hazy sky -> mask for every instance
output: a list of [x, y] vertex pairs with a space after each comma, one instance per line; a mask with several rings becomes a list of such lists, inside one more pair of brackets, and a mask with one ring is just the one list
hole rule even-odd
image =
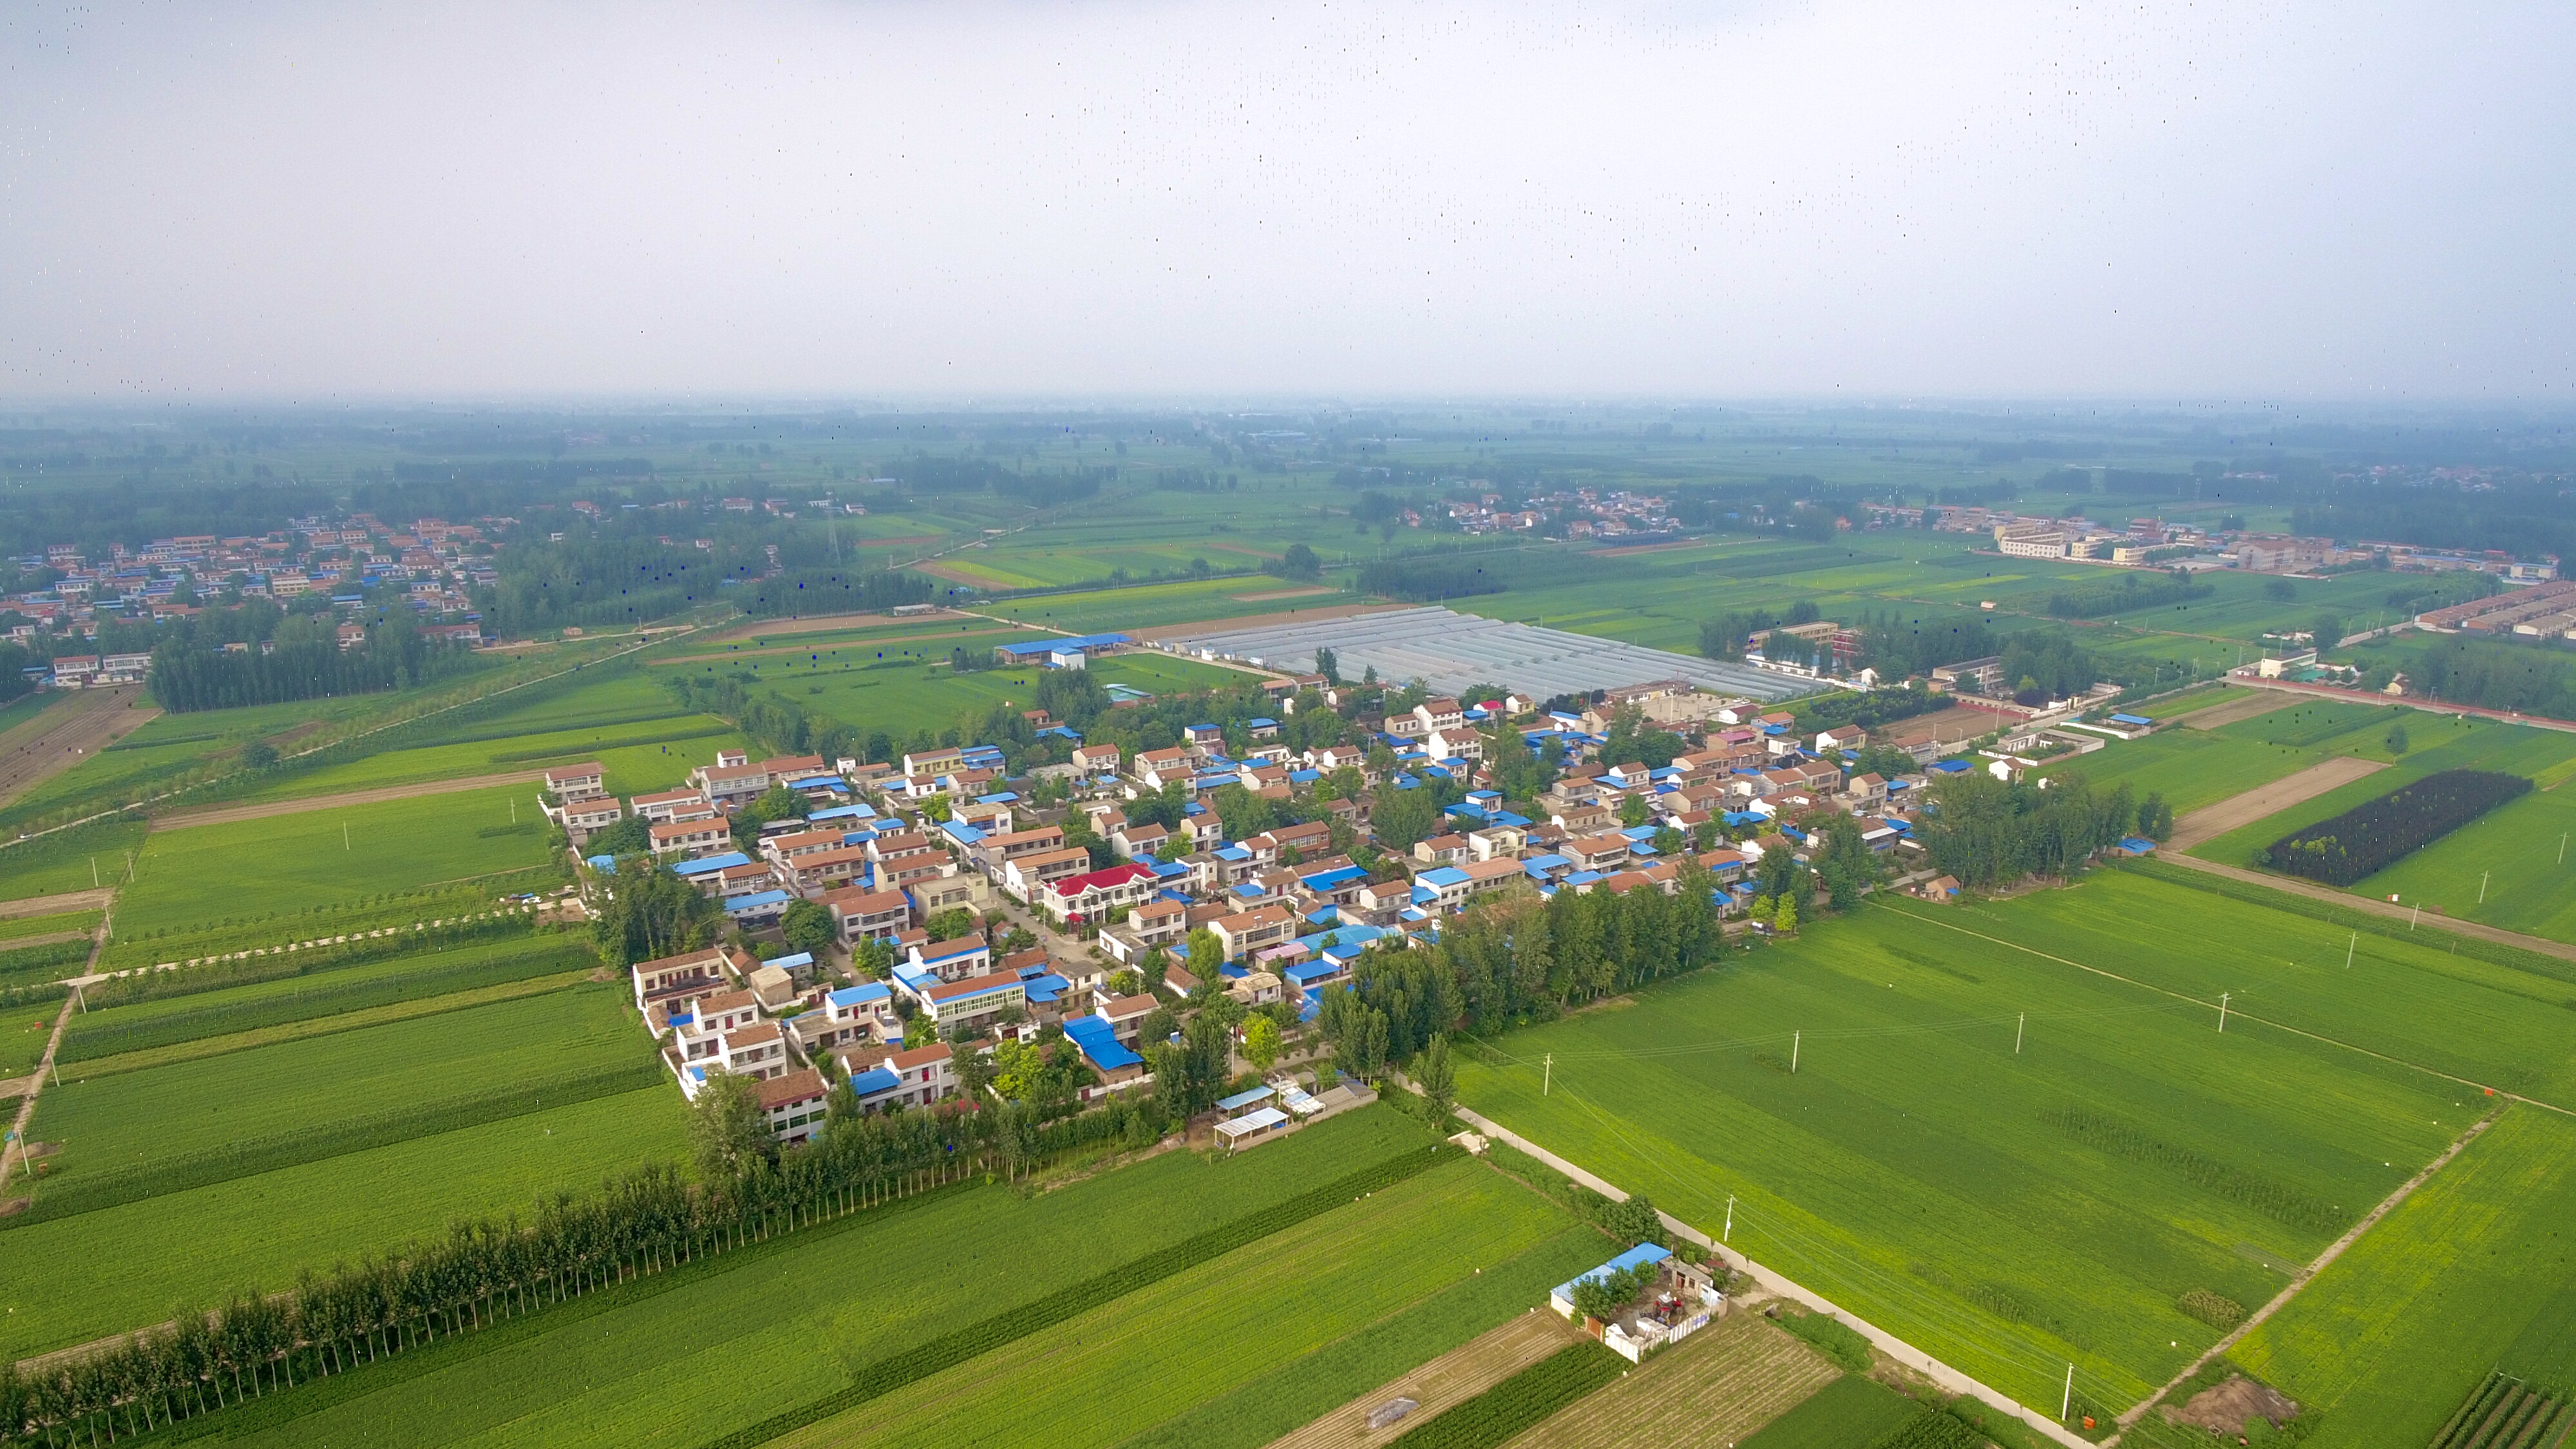
[[905, 396], [1482, 393], [2569, 400], [2576, 373], [2576, 5], [2150, 4], [1304, 4], [648, 3], [11, 4], [0, 6], [0, 394], [300, 398], [686, 393]]

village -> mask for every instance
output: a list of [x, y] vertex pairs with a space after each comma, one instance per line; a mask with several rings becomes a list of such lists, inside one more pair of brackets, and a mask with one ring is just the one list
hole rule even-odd
[[[1068, 761], [1010, 779], [998, 744], [913, 749], [887, 762], [724, 753], [677, 789], [616, 798], [596, 763], [548, 769], [540, 803], [582, 860], [586, 891], [612, 893], [637, 868], [664, 869], [720, 906], [727, 939], [632, 965], [632, 999], [681, 1091], [694, 1099], [715, 1071], [750, 1077], [781, 1142], [819, 1136], [832, 1088], [845, 1080], [860, 1112], [932, 1106], [958, 1094], [960, 1053], [992, 1054], [1060, 1031], [1089, 1071], [1075, 1105], [1151, 1085], [1147, 1051], [1216, 994], [1232, 1002], [1229, 1051], [1274, 1072], [1221, 1102], [1212, 1140], [1235, 1146], [1333, 1107], [1334, 1073], [1307, 1037], [1327, 990], [1352, 983], [1366, 956], [1432, 942], [1461, 911], [1507, 897], [1679, 890], [1685, 864], [1705, 871], [1717, 915], [1762, 933], [1777, 923], [1748, 920], [1765, 859], [1808, 860], [1821, 816], [1848, 816], [1887, 882], [1939, 900], [1957, 894], [1913, 839], [1915, 803], [1930, 780], [1979, 767], [2012, 779], [2042, 757], [2144, 733], [2154, 722], [2128, 713], [2057, 728], [2000, 694], [1994, 659], [1942, 668], [1934, 686], [1964, 701], [1878, 731], [1797, 731], [1793, 712], [1668, 681], [1597, 692], [1578, 712], [1514, 695], [1472, 702], [1438, 696], [1362, 719], [1364, 739], [1292, 754], [1280, 719], [1382, 697], [1315, 674], [1271, 676], [1261, 692], [1277, 713], [1188, 726], [1179, 745], [1128, 753], [1030, 710], [1027, 724], [1071, 745]], [[1421, 839], [1385, 839], [1357, 785], [1432, 790], [1454, 799]], [[1546, 789], [1508, 809], [1486, 754], [1503, 742], [1554, 768]], [[1122, 634], [1010, 645], [1021, 660], [1059, 669], [1135, 646]], [[1685, 748], [1662, 767], [1598, 760], [1614, 729], [1669, 730]], [[1234, 789], [1300, 820], [1229, 838], [1216, 802]], [[639, 823], [650, 861], [591, 850], [587, 841]], [[741, 831], [745, 808], [784, 796], [796, 810]], [[1983, 762], [1952, 757], [1990, 745]]]

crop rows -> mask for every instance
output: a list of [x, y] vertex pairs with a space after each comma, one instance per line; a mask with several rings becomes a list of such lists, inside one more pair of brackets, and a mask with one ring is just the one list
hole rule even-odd
[[417, 999], [463, 991], [565, 971], [589, 963], [585, 948], [563, 938], [529, 938], [501, 951], [473, 953], [468, 959], [432, 963], [395, 973], [329, 974], [293, 989], [178, 1010], [138, 1013], [133, 1010], [94, 1011], [74, 1019], [57, 1058], [66, 1064]]
[[1405, 1449], [1492, 1449], [1622, 1375], [1625, 1360], [1595, 1342], [1569, 1346], [1399, 1436], [1390, 1444]]
[[488, 758], [495, 765], [533, 763], [538, 761], [562, 759], [619, 749], [677, 742], [730, 734], [731, 726], [714, 724], [652, 733], [591, 741], [586, 743], [495, 753]]
[[57, 942], [0, 951], [0, 986], [42, 985], [67, 975], [78, 975], [76, 968], [87, 961], [92, 945], [86, 940]]
[[48, 1181], [26, 1211], [0, 1221], [0, 1231], [403, 1142], [650, 1087], [664, 1078], [659, 1064], [647, 1061], [604, 1067], [247, 1139], [218, 1147], [160, 1157], [135, 1168], [95, 1172], [77, 1171]]
[[2528, 778], [2499, 772], [2459, 769], [2435, 773], [2275, 841], [2260, 859], [2277, 870], [2338, 886], [2352, 885], [2534, 787]]
[[2576, 1423], [2576, 1409], [2500, 1371], [2489, 1375], [2433, 1441], [2430, 1449], [2556, 1449]]
[[2350, 1215], [2255, 1172], [2216, 1159], [2192, 1149], [2159, 1140], [2141, 1126], [2106, 1113], [2070, 1105], [2050, 1113], [2047, 1120], [2080, 1141], [2109, 1155], [2168, 1168], [2196, 1186], [2243, 1204], [2287, 1224], [2316, 1232], [2340, 1231]]
[[845, 1388], [715, 1440], [708, 1449], [748, 1449], [847, 1410], [1109, 1302], [1179, 1272], [1269, 1236], [1304, 1219], [1401, 1181], [1453, 1156], [1440, 1148], [1421, 1154], [1405, 1154], [1252, 1213], [1037, 1300], [926, 1341], [909, 1350], [855, 1369]]

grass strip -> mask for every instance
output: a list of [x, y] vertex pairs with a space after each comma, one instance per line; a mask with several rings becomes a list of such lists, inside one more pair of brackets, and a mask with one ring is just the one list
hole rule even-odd
[[42, 916], [0, 917], [0, 943], [27, 937], [54, 935], [69, 931], [92, 932], [102, 920], [102, 912], [93, 910], [68, 912]]
[[[526, 978], [485, 987], [354, 1010], [230, 1034], [195, 1038], [175, 1044], [92, 1059], [80, 1064], [80, 1079], [85, 1080], [213, 1057], [252, 1048], [319, 1037], [573, 988], [587, 982], [592, 972], [587, 968], [550, 975]], [[54, 1000], [67, 993], [61, 988], [55, 988]]]
[[74, 1171], [50, 1177], [25, 1211], [0, 1221], [0, 1231], [227, 1181], [631, 1091], [653, 1088], [664, 1079], [659, 1061], [643, 1061], [552, 1078], [227, 1144], [223, 1147], [172, 1156], [135, 1167], [91, 1174]]
[[67, 1064], [381, 1006], [566, 972], [584, 963], [588, 947], [568, 937], [546, 940], [535, 950], [428, 966], [421, 970], [354, 980], [321, 976], [296, 989], [254, 999], [230, 1001], [121, 1019], [124, 1013], [96, 1012], [74, 1019], [57, 1059]]
[[587, 756], [612, 750], [686, 741], [733, 733], [731, 725], [711, 724], [683, 729], [598, 740], [580, 746], [543, 748], [494, 753], [488, 757], [492, 764], [527, 764]]
[[1620, 1376], [1627, 1361], [1600, 1344], [1588, 1342], [1572, 1345], [1525, 1369], [1391, 1441], [1391, 1449], [1493, 1449]]
[[[2382, 938], [2424, 945], [2426, 938], [2421, 932], [2410, 933], [2406, 924], [2289, 890], [2237, 880], [2141, 857], [2112, 867], [2156, 880], [2311, 919]], [[2576, 983], [2576, 962], [2462, 933], [2444, 933], [2444, 944], [2456, 943], [2457, 954], [2562, 982]]]
[[1464, 1158], [1464, 1153], [1441, 1144], [1422, 1154], [1408, 1153], [1354, 1173], [1125, 1264], [1042, 1299], [994, 1315], [856, 1370], [845, 1388], [711, 1441], [706, 1449], [749, 1449], [847, 1410], [1105, 1304], [1196, 1265], [1217, 1258], [1367, 1193], [1398, 1183], [1438, 1163]]

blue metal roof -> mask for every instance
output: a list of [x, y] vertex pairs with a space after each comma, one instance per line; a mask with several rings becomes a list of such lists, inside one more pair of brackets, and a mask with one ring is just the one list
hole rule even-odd
[[1066, 1035], [1096, 1068], [1105, 1072], [1141, 1065], [1143, 1060], [1138, 1054], [1118, 1042], [1111, 1024], [1095, 1015], [1067, 1018], [1064, 1027]]
[[846, 1009], [877, 1001], [891, 999], [891, 989], [882, 982], [869, 982], [839, 989], [830, 993], [827, 999], [834, 1006]]
[[1215, 1105], [1221, 1110], [1233, 1112], [1268, 1099], [1275, 1094], [1274, 1089], [1266, 1085], [1252, 1088], [1220, 1099]]
[[780, 957], [764, 960], [761, 964], [765, 966], [774, 966], [784, 970], [790, 970], [813, 965], [815, 960], [810, 953], [799, 952]]
[[729, 852], [723, 854], [677, 863], [671, 867], [672, 873], [685, 877], [693, 876], [751, 863], [750, 857], [739, 852]]
[[1579, 1283], [1603, 1279], [1613, 1272], [1622, 1272], [1642, 1266], [1661, 1262], [1672, 1256], [1667, 1248], [1641, 1243], [1604, 1264], [1558, 1286], [1552, 1296], [1571, 1302], [1573, 1291]]
[[2151, 725], [2156, 722], [2150, 717], [2126, 713], [2115, 713], [2109, 717], [2115, 723], [2134, 725]]
[[749, 895], [726, 899], [724, 909], [729, 913], [757, 912], [788, 903], [794, 898], [782, 890], [772, 890]]
[[854, 1094], [862, 1099], [874, 1094], [890, 1091], [901, 1085], [901, 1077], [883, 1065], [862, 1073], [855, 1074], [848, 1079]]

